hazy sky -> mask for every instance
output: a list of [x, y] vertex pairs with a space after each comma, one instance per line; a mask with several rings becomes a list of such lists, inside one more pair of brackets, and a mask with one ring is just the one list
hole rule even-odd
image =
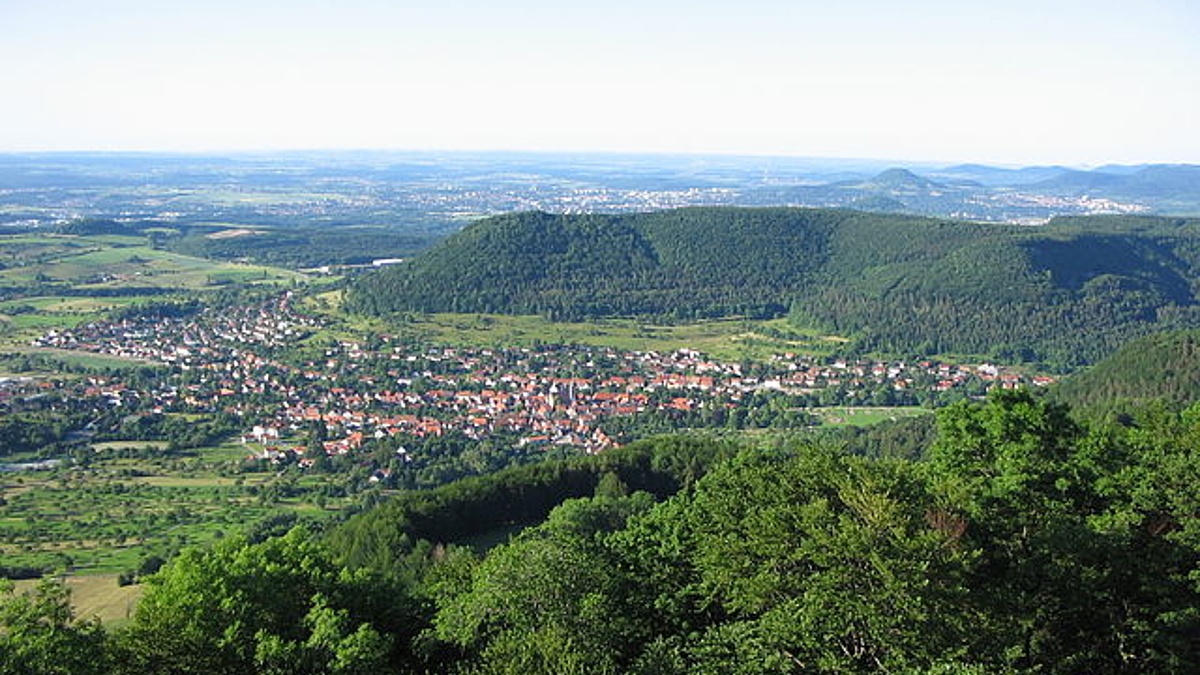
[[197, 0], [0, 0], [0, 150], [212, 150], [306, 148], [582, 150], [769, 154], [1006, 162], [1200, 161], [1200, 0], [922, 0], [532, 1], [441, 0], [436, 2]]

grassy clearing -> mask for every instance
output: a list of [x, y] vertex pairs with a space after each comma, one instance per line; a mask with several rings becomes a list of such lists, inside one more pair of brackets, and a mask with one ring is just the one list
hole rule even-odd
[[478, 554], [483, 554], [495, 547], [509, 542], [511, 538], [535, 523], [520, 523], [507, 525], [473, 535], [462, 537], [451, 543], [471, 548]]
[[0, 313], [0, 325], [5, 330], [15, 332], [27, 332], [35, 328], [38, 332], [53, 329], [69, 329], [94, 318], [94, 315], [70, 314], [65, 315], [47, 312], [45, 313], [39, 312], [30, 314], [12, 315], [7, 315]]
[[418, 316], [401, 326], [434, 342], [467, 346], [531, 345], [541, 343], [581, 344], [637, 351], [670, 351], [683, 348], [695, 349], [723, 360], [762, 360], [779, 353], [801, 353], [818, 355], [832, 353], [841, 342], [838, 338], [823, 336], [814, 331], [797, 330], [784, 319], [757, 321], [730, 319], [671, 325], [659, 325], [624, 319], [603, 320], [591, 322], [553, 322], [538, 316], [520, 316], [453, 314], [429, 314]]
[[[106, 312], [151, 300], [167, 300], [233, 285], [284, 284], [307, 279], [302, 273], [267, 266], [214, 261], [154, 249], [144, 237], [112, 235], [79, 236], [63, 235], [0, 235], [0, 287], [15, 288], [17, 296], [0, 302], [0, 351], [18, 350], [47, 330], [69, 328], [99, 318]], [[64, 284], [80, 295], [61, 295]]]
[[102, 312], [135, 304], [145, 300], [137, 297], [79, 297], [51, 296], [24, 298], [0, 302], [0, 313], [16, 311], [24, 311], [30, 307], [43, 312], [54, 313], [78, 313], [92, 315]]
[[261, 450], [261, 446], [249, 446], [238, 443], [227, 443], [219, 446], [211, 447], [202, 449], [196, 452], [205, 462], [225, 462], [236, 461], [246, 458], [253, 450]]
[[124, 286], [199, 290], [236, 281], [288, 281], [304, 277], [299, 273], [257, 265], [211, 261], [154, 249], [148, 246], [109, 247], [0, 271], [0, 282], [15, 284], [27, 284], [44, 280], [69, 283], [94, 288], [116, 288]]
[[130, 358], [81, 352], [22, 346], [5, 350], [11, 353], [19, 353], [37, 355], [48, 359], [53, 363], [59, 363], [65, 366], [98, 369], [126, 369], [143, 367], [154, 365], [152, 362]]
[[[71, 591], [71, 603], [78, 617], [87, 618], [95, 617], [110, 628], [118, 626], [127, 621], [131, 615], [135, 605], [144, 592], [144, 587], [140, 585], [118, 586], [116, 574], [65, 577], [63, 580]], [[17, 591], [24, 592], [31, 590], [37, 584], [37, 580], [24, 580], [16, 582]]]
[[239, 484], [235, 478], [209, 475], [199, 475], [197, 476], [158, 476], [136, 477], [131, 478], [129, 482], [135, 484], [162, 487], [191, 488], [195, 489], [228, 487]]
[[611, 319], [582, 322], [554, 322], [539, 316], [519, 315], [434, 313], [411, 315], [407, 320], [383, 321], [342, 313], [340, 290], [308, 297], [307, 307], [336, 319], [334, 326], [314, 336], [313, 341], [359, 339], [364, 331], [395, 333], [437, 344], [470, 347], [530, 346], [538, 344], [576, 344], [636, 351], [671, 351], [683, 348], [695, 349], [725, 361], [764, 360], [775, 354], [796, 353], [820, 356], [833, 353], [847, 341], [843, 338], [793, 326], [785, 319], [762, 321], [728, 319], [664, 325], [626, 319]]
[[893, 421], [903, 418], [932, 414], [930, 409], [918, 406], [899, 406], [895, 407], [837, 407], [815, 408], [809, 410], [820, 418], [822, 426], [831, 427], [841, 427], [852, 426], [861, 427], [873, 425], [886, 421]]
[[169, 444], [165, 441], [122, 440], [124, 441], [110, 441], [91, 444], [92, 449], [99, 452], [102, 451], [124, 449], [142, 450], [145, 449], [165, 449]]
[[22, 347], [35, 337], [49, 330], [73, 328], [81, 324], [95, 320], [106, 312], [146, 301], [144, 297], [67, 297], [50, 295], [42, 297], [27, 297], [0, 302], [0, 347], [7, 346], [9, 351]]
[[20, 235], [16, 236], [0, 236], [0, 283], [24, 284], [46, 280], [99, 287], [130, 285], [186, 289], [200, 289], [235, 280], [254, 280], [285, 281], [304, 278], [302, 274], [272, 267], [213, 261], [155, 249], [141, 237], [107, 236], [93, 236], [81, 237]]

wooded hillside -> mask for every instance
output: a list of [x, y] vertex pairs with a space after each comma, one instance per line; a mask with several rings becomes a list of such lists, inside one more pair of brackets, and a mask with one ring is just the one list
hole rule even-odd
[[819, 209], [694, 208], [646, 214], [565, 216], [531, 213], [500, 216], [473, 224], [410, 262], [360, 278], [348, 292], [348, 307], [361, 312], [436, 311], [542, 314], [557, 319], [621, 316], [676, 320], [731, 316], [772, 317], [790, 312], [795, 321], [856, 338], [856, 348], [914, 355], [959, 352], [1072, 366], [1096, 360], [1132, 338], [1162, 329], [1200, 326], [1200, 220], [1138, 217], [1063, 218], [1036, 228]]
[[1141, 338], [1124, 346], [1114, 354], [1090, 368], [1067, 379], [1057, 387], [1056, 396], [1083, 413], [1093, 415], [1120, 412], [1153, 400], [1161, 401], [1171, 407], [1181, 407], [1200, 401], [1200, 331], [1174, 331]]

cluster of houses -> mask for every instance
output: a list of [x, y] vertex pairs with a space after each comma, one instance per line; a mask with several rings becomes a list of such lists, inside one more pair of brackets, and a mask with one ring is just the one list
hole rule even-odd
[[909, 361], [875, 361], [863, 359], [819, 359], [803, 355], [785, 354], [773, 357], [771, 361], [783, 371], [779, 377], [766, 380], [762, 386], [809, 393], [832, 387], [876, 385], [886, 384], [899, 391], [924, 387], [931, 391], [947, 391], [977, 382], [1006, 389], [1014, 389], [1025, 386], [1043, 387], [1054, 383], [1056, 379], [1046, 376], [1030, 376], [992, 364], [962, 365], [925, 360]]
[[[387, 335], [370, 336], [363, 341], [340, 341], [314, 336], [322, 321], [299, 310], [291, 293], [267, 301], [233, 309], [202, 311], [189, 316], [144, 318], [86, 324], [75, 329], [51, 331], [36, 341], [38, 346], [149, 360], [169, 366], [168, 375], [138, 387], [116, 375], [75, 384], [82, 399], [141, 413], [232, 413], [247, 421], [242, 441], [260, 445], [269, 458], [290, 452], [311, 463], [320, 451], [330, 455], [350, 455], [375, 439], [399, 437], [402, 455], [406, 445], [454, 432], [476, 439], [505, 437], [518, 446], [571, 445], [595, 453], [615, 444], [603, 425], [609, 418], [642, 414], [677, 414], [747, 405], [751, 397], [776, 393], [798, 396], [832, 388], [948, 391], [957, 387], [1045, 385], [1050, 378], [1030, 377], [992, 365], [963, 366], [929, 361], [899, 362], [842, 359], [783, 354], [755, 367], [719, 362], [688, 348], [664, 353], [559, 345], [499, 348], [432, 348]], [[322, 449], [303, 447], [315, 427], [321, 429]]]
[[175, 317], [148, 316], [111, 321], [89, 323], [70, 330], [52, 330], [33, 341], [33, 346], [72, 350], [81, 350], [118, 357], [179, 366], [185, 369], [237, 357], [241, 351], [251, 348], [282, 348], [309, 334], [322, 324], [317, 317], [296, 311], [294, 294], [287, 292], [267, 302], [238, 307], [206, 310], [195, 316]]
[[394, 195], [421, 209], [453, 215], [474, 216], [483, 213], [508, 213], [534, 210], [555, 213], [636, 212], [692, 206], [728, 205], [735, 202], [741, 193], [738, 189], [725, 187], [695, 187], [672, 189], [638, 189], [597, 186], [583, 187], [577, 186], [549, 189], [537, 185], [521, 188], [509, 185], [497, 186], [478, 186], [446, 185], [441, 189], [401, 189]]

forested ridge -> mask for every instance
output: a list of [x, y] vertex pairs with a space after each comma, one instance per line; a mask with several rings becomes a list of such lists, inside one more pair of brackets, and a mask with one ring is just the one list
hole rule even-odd
[[1086, 370], [1072, 376], [1056, 387], [1055, 396], [1082, 413], [1093, 415], [1113, 414], [1136, 408], [1150, 401], [1157, 401], [1176, 408], [1200, 401], [1200, 330], [1164, 332], [1136, 340], [1122, 347], [1114, 354]]
[[1200, 326], [1200, 219], [1123, 216], [1060, 218], [1042, 227], [995, 225], [824, 209], [713, 207], [627, 215], [556, 215], [529, 213], [498, 216], [471, 225], [410, 262], [358, 278], [348, 291], [347, 307], [370, 314], [412, 311], [531, 313], [558, 319], [624, 316], [677, 320], [731, 316], [771, 317], [789, 313], [799, 323], [854, 337], [857, 349], [907, 354], [970, 353], [1070, 367], [1097, 360], [1132, 338], [1162, 329]]
[[203, 258], [222, 260], [252, 260], [262, 264], [297, 267], [318, 267], [327, 265], [368, 264], [374, 259], [410, 256], [432, 244], [436, 236], [422, 232], [400, 233], [374, 228], [341, 227], [313, 228], [290, 227], [286, 228], [247, 230], [238, 237], [213, 237], [207, 228], [197, 228], [185, 234], [159, 238], [160, 244], [171, 251]]
[[[1066, 407], [1022, 391], [994, 391], [986, 402], [960, 402], [938, 413], [936, 436], [912, 459], [869, 458], [806, 442], [729, 442], [700, 437], [663, 437], [608, 454], [522, 467], [393, 500], [325, 534], [301, 530], [260, 541], [235, 538], [185, 552], [148, 579], [148, 590], [128, 624], [111, 631], [71, 616], [62, 588], [48, 582], [32, 595], [0, 593], [0, 673], [224, 674], [279, 673], [613, 674], [1006, 673], [1016, 674], [1194, 673], [1200, 663], [1200, 406], [1177, 412], [1156, 405], [1135, 410], [1118, 420], [1078, 422]], [[531, 526], [484, 553], [457, 542], [514, 523]]]

